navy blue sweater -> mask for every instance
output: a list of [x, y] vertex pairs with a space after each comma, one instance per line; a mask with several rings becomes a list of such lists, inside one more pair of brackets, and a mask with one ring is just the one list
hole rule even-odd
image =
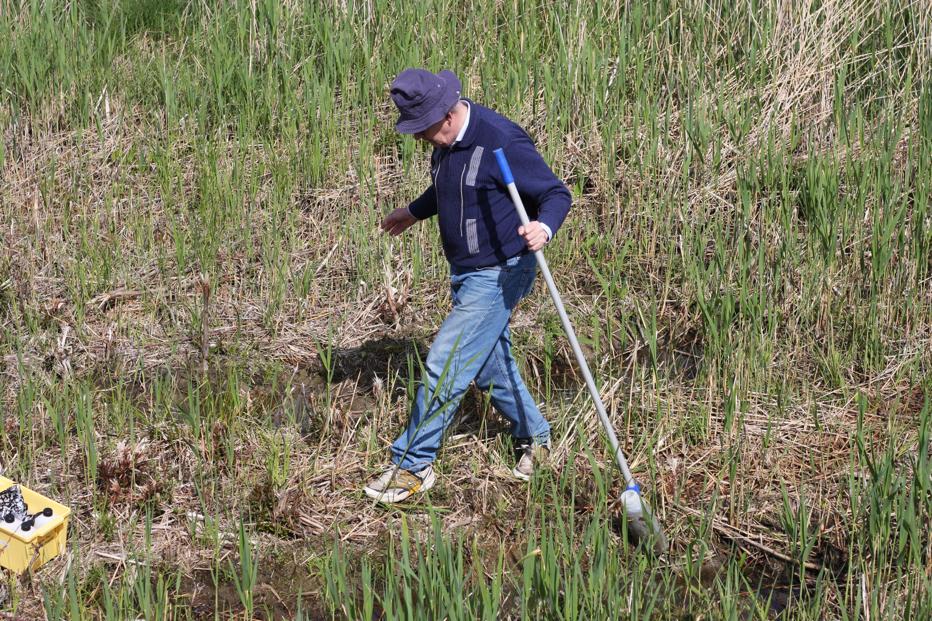
[[435, 148], [431, 157], [432, 184], [421, 196], [409, 205], [410, 213], [421, 220], [437, 214], [445, 254], [451, 265], [462, 267], [485, 267], [498, 264], [526, 250], [526, 241], [516, 233], [521, 222], [503, 180], [492, 150], [503, 147], [519, 192], [530, 219], [546, 224], [555, 235], [571, 207], [571, 194], [543, 160], [527, 133], [515, 123], [493, 111], [470, 101], [470, 120], [462, 139], [448, 148]]

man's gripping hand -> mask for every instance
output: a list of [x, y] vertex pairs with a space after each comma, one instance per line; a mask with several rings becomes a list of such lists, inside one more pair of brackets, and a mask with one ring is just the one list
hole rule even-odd
[[518, 229], [518, 234], [524, 238], [529, 249], [533, 252], [540, 250], [549, 240], [549, 235], [545, 227], [541, 225], [538, 221], [530, 221], [527, 226], [522, 225]]
[[394, 210], [385, 217], [381, 223], [381, 228], [390, 235], [394, 236], [398, 235], [417, 222], [419, 220], [412, 215], [406, 207], [401, 207]]

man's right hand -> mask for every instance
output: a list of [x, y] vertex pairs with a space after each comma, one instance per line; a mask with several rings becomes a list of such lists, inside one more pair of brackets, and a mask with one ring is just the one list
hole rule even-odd
[[419, 220], [411, 215], [407, 208], [401, 207], [394, 210], [387, 216], [383, 220], [381, 224], [382, 229], [392, 236], [398, 235], [417, 222]]

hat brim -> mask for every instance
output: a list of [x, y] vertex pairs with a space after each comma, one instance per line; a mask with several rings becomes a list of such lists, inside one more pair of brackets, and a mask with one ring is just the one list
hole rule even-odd
[[396, 131], [403, 134], [417, 134], [427, 129], [444, 118], [447, 113], [460, 100], [461, 83], [455, 74], [448, 70], [442, 70], [437, 74], [444, 84], [444, 93], [438, 104], [427, 114], [415, 119], [404, 119], [400, 116], [395, 125]]

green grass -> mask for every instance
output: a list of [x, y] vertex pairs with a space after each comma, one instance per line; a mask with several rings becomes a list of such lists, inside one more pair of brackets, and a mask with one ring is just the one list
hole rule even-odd
[[[0, 0], [0, 379], [0, 460], [7, 475], [73, 507], [69, 552], [30, 579], [9, 578], [8, 610], [18, 617], [77, 618], [533, 618], [680, 617], [772, 618], [788, 597], [784, 618], [922, 618], [932, 609], [929, 439], [932, 314], [932, 77], [929, 72], [932, 13], [923, 1], [841, 0], [834, 2], [502, 2], [206, 2]], [[388, 86], [409, 65], [454, 69], [468, 96], [521, 122], [574, 195], [574, 209], [546, 253], [620, 437], [675, 545], [665, 559], [650, 559], [629, 549], [615, 520], [619, 481], [543, 286], [519, 308], [514, 335], [525, 376], [555, 427], [557, 469], [527, 490], [490, 473], [510, 459], [500, 423], [482, 398], [467, 398], [462, 422], [437, 461], [441, 479], [428, 501], [396, 512], [374, 508], [357, 489], [383, 462], [416, 388], [418, 360], [448, 307], [445, 261], [431, 223], [390, 241], [377, 230], [381, 216], [416, 197], [428, 181], [426, 148], [396, 133]]]

